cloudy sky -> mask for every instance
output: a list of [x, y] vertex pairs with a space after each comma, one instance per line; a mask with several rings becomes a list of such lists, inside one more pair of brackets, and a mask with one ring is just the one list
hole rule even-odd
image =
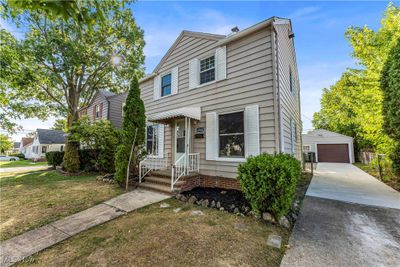
[[[151, 72], [182, 30], [199, 31], [220, 34], [229, 34], [231, 28], [238, 26], [240, 30], [273, 16], [291, 18], [294, 29], [297, 60], [300, 77], [303, 129], [307, 130], [312, 128], [311, 120], [313, 113], [319, 110], [319, 102], [322, 88], [328, 87], [340, 78], [341, 73], [349, 67], [355, 67], [355, 62], [351, 56], [351, 50], [344, 36], [345, 30], [350, 26], [362, 26], [367, 25], [374, 30], [378, 29], [381, 17], [388, 3], [384, 1], [374, 2], [313, 1], [307, 2], [296, 1], [286, 2], [249, 1], [245, 2], [235, 1], [205, 1], [201, 2], [189, 1], [178, 2], [168, 1], [140, 1], [131, 6], [138, 25], [144, 30], [146, 43], [145, 52], [146, 60], [145, 65], [147, 74]], [[38, 128], [51, 128], [54, 118], [44, 122], [34, 119], [19, 121], [27, 131]], [[2, 26], [11, 30], [15, 30], [9, 25], [2, 21]], [[24, 133], [14, 134], [13, 139], [18, 140]]]

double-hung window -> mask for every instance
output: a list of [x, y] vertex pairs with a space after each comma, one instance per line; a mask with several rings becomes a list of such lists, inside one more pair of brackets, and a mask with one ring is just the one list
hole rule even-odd
[[158, 142], [157, 144], [158, 137], [157, 135], [158, 131], [158, 127], [157, 125], [153, 125], [151, 126], [147, 126], [147, 143], [146, 145], [147, 149], [147, 153], [154, 156], [158, 155]]
[[47, 147], [46, 146], [42, 146], [42, 154], [46, 153], [47, 151]]
[[211, 56], [202, 60], [200, 60], [200, 84], [202, 84], [216, 80], [215, 79], [215, 56]]
[[243, 158], [245, 156], [244, 127], [244, 111], [232, 113], [219, 115], [218, 119], [219, 131], [219, 157]]
[[162, 76], [161, 81], [161, 97], [166, 96], [171, 94], [171, 74], [167, 74], [167, 75]]

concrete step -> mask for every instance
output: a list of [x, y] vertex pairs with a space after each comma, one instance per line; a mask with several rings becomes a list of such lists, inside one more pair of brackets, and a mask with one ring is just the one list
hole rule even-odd
[[[156, 170], [158, 171], [154, 171], [150, 172], [150, 176], [153, 176], [163, 178], [167, 178], [171, 179], [171, 174], [172, 174], [171, 170]], [[186, 175], [182, 177], [189, 177], [196, 176], [199, 174], [196, 172], [191, 172], [187, 175]]]
[[155, 183], [144, 182], [139, 184], [139, 188], [141, 188], [154, 191], [160, 192], [172, 195], [174, 194], [171, 190], [170, 185], [155, 184]]
[[[171, 178], [160, 177], [154, 176], [149, 176], [145, 177], [145, 182], [159, 184], [167, 185], [170, 186], [171, 184]], [[180, 180], [174, 185], [179, 186], [185, 182], [182, 180]]]

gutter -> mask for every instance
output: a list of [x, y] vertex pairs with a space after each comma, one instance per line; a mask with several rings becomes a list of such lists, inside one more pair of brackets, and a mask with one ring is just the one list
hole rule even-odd
[[154, 73], [152, 73], [148, 75], [139, 80], [139, 83], [141, 83], [151, 79], [155, 77], [157, 75]]

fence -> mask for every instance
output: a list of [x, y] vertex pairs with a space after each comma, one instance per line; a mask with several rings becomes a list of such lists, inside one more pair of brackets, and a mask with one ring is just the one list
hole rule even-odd
[[359, 158], [360, 162], [364, 164], [369, 165], [375, 157], [376, 154], [374, 152], [368, 151], [360, 151], [359, 154]]

